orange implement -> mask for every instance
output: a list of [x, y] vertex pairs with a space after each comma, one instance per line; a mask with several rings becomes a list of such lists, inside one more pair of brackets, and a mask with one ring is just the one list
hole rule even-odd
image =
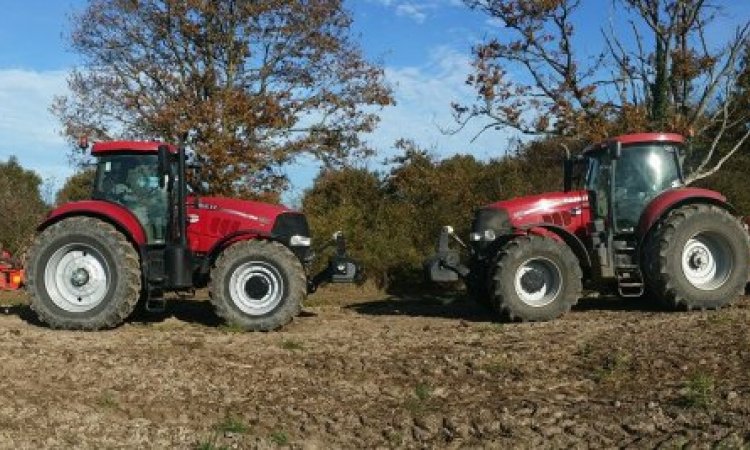
[[23, 286], [24, 276], [24, 272], [22, 269], [14, 268], [7, 266], [0, 265], [0, 290], [17, 290]]

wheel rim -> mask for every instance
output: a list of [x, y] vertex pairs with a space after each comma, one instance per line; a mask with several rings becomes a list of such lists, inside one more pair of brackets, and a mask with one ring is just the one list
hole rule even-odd
[[728, 279], [733, 269], [734, 263], [733, 252], [730, 245], [725, 238], [715, 233], [707, 232], [700, 232], [687, 241], [682, 251], [682, 267], [683, 273], [689, 283], [701, 290], [714, 290], [722, 286]]
[[562, 284], [562, 275], [558, 266], [552, 261], [546, 258], [532, 258], [520, 265], [516, 272], [514, 284], [516, 292], [521, 301], [528, 305], [535, 307], [543, 307], [553, 302], [557, 297], [560, 292]]
[[45, 288], [52, 302], [58, 307], [67, 312], [79, 313], [88, 311], [99, 305], [106, 296], [110, 285], [109, 267], [103, 256], [94, 248], [86, 244], [75, 243], [66, 245], [57, 250], [47, 262], [44, 275]]
[[238, 308], [244, 313], [255, 316], [267, 314], [278, 306], [284, 296], [284, 284], [282, 276], [273, 265], [259, 261], [252, 261], [240, 265], [232, 274], [229, 284], [231, 297]]

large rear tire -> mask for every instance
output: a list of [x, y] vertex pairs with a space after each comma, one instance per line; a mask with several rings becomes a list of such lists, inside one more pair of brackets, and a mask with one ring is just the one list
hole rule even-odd
[[114, 327], [120, 324], [133, 312], [141, 292], [141, 268], [138, 254], [122, 233], [108, 223], [90, 217], [73, 217], [51, 225], [37, 236], [30, 250], [26, 274], [31, 306], [41, 321], [53, 328], [76, 330], [95, 330]]
[[575, 255], [565, 244], [541, 236], [524, 236], [512, 240], [505, 245], [498, 255], [494, 277], [494, 305], [497, 311], [511, 320], [532, 321], [545, 321], [554, 319], [569, 311], [572, 306], [576, 304], [582, 293], [582, 274], [579, 263]]
[[289, 323], [300, 311], [307, 292], [306, 274], [298, 258], [286, 247], [278, 242], [253, 240], [234, 244], [224, 251], [218, 259], [212, 272], [209, 287], [211, 301], [215, 308], [217, 314], [229, 323], [250, 331], [268, 331], [275, 330]]
[[648, 263], [652, 269], [651, 286], [661, 301], [671, 308], [684, 310], [701, 309], [717, 309], [730, 303], [743, 294], [750, 272], [750, 238], [739, 220], [723, 208], [704, 204], [684, 206], [671, 212], [655, 232], [653, 245], [648, 246]]

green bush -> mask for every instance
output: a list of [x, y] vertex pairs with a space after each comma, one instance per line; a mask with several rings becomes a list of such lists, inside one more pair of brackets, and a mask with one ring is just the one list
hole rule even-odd
[[0, 244], [14, 255], [20, 258], [30, 244], [35, 228], [46, 212], [47, 206], [42, 199], [40, 189], [42, 182], [41, 178], [35, 172], [22, 168], [16, 158], [12, 155], [7, 162], [0, 162], [0, 208], [3, 212], [0, 222]]

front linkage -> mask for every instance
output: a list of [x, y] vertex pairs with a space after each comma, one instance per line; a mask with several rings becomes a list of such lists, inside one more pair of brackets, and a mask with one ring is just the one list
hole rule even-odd
[[318, 254], [334, 245], [335, 247], [334, 253], [329, 259], [327, 266], [308, 280], [308, 293], [315, 293], [320, 286], [330, 283], [338, 284], [349, 283], [359, 283], [364, 280], [361, 268], [347, 253], [345, 237], [341, 231], [337, 231], [333, 236], [331, 240], [315, 251], [310, 258], [310, 262], [314, 261]]
[[427, 260], [424, 265], [426, 278], [431, 282], [442, 283], [457, 282], [459, 278], [464, 279], [468, 276], [470, 272], [469, 268], [460, 263], [460, 251], [450, 247], [450, 241], [454, 239], [462, 248], [469, 249], [456, 235], [452, 226], [446, 226], [442, 228], [438, 241], [436, 254]]

